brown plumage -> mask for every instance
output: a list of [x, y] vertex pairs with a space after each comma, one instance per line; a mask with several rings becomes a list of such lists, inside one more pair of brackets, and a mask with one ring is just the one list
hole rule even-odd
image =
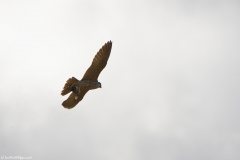
[[88, 68], [83, 77], [80, 81], [78, 80], [74, 77], [68, 79], [61, 93], [62, 97], [70, 92], [72, 92], [68, 98], [68, 99], [63, 102], [62, 105], [66, 108], [70, 109], [76, 106], [83, 98], [86, 93], [90, 90], [94, 89], [101, 88], [101, 84], [102, 83], [98, 82], [98, 77], [101, 72], [105, 67], [109, 58], [112, 46], [112, 42], [108, 41], [97, 53], [94, 58], [90, 67]]

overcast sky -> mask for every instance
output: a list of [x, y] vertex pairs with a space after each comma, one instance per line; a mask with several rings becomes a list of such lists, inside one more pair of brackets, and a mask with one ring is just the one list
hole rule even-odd
[[[87, 0], [83, 1], [77, 0], [0, 0], [0, 156], [31, 156], [35, 160], [64, 160], [68, 159], [95, 160], [200, 160], [240, 160], [240, 155], [240, 62], [240, 2], [231, 0], [141, 0], [101, 1]], [[59, 95], [67, 79], [74, 76], [80, 80], [90, 65], [95, 54], [109, 40], [113, 41], [112, 51], [107, 66], [100, 75], [99, 80], [102, 84], [102, 88], [88, 92], [82, 101], [74, 108], [70, 110], [63, 108], [60, 104], [68, 97]]]

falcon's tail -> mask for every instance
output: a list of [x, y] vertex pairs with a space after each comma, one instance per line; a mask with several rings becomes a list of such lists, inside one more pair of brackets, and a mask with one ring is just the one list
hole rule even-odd
[[62, 97], [63, 96], [69, 93], [70, 92], [71, 92], [70, 86], [71, 88], [72, 84], [79, 82], [78, 81], [75, 77], [71, 77], [73, 78], [70, 78], [67, 80], [65, 85], [61, 93]]

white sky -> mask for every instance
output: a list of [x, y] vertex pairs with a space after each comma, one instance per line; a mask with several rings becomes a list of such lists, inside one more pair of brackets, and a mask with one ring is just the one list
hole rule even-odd
[[[239, 68], [240, 50], [240, 1], [209, 1], [205, 0], [199, 1], [190, 0], [174, 1], [166, 0], [162, 1], [146, 0], [140, 1], [126, 0], [116, 1], [38, 0], [14, 0], [8, 1], [0, 0], [0, 132], [0, 156], [31, 156], [35, 160], [71, 159], [94, 160], [154, 160], [158, 159], [169, 160], [236, 160], [240, 159], [240, 116], [240, 72]], [[81, 79], [86, 70], [90, 65], [95, 54], [107, 40], [113, 40], [113, 47], [107, 66], [100, 75], [99, 80], [104, 88], [88, 92], [82, 101], [72, 110], [67, 110], [60, 105], [68, 96], [61, 97], [60, 93], [67, 79], [73, 76]]]

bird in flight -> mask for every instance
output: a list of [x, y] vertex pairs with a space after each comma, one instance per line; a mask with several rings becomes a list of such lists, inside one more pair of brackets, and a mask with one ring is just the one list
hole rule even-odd
[[112, 41], [107, 41], [109, 42], [105, 43], [95, 56], [90, 67], [88, 68], [83, 77], [80, 81], [74, 77], [68, 79], [61, 93], [62, 97], [70, 92], [72, 92], [68, 98], [62, 104], [64, 108], [70, 109], [76, 106], [83, 98], [86, 93], [90, 90], [96, 89], [102, 87], [100, 82], [98, 82], [98, 77], [101, 72], [105, 67], [109, 58], [112, 46]]

